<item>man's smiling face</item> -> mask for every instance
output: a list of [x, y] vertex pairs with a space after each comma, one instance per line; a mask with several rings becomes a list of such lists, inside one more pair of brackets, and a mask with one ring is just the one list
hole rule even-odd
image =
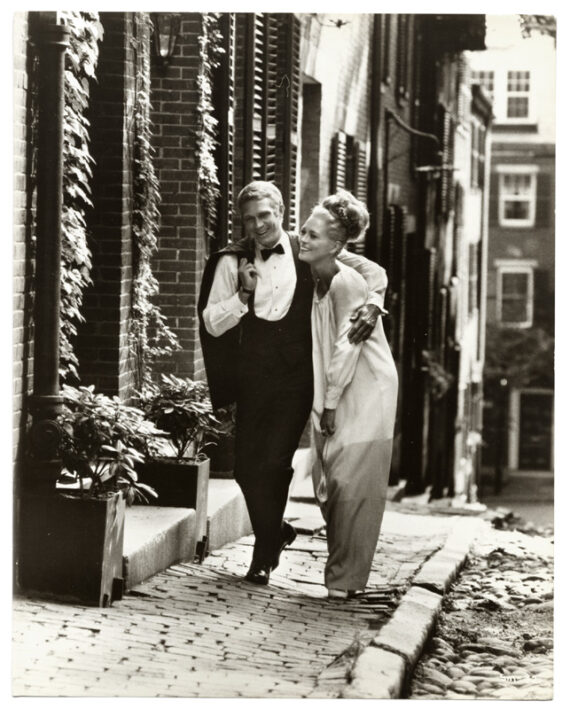
[[246, 235], [247, 236], [254, 239], [259, 247], [264, 248], [269, 248], [275, 245], [281, 236], [282, 230], [282, 221], [283, 217], [278, 206], [269, 198], [258, 199], [260, 200], [253, 199], [249, 200], [242, 205], [242, 219]]

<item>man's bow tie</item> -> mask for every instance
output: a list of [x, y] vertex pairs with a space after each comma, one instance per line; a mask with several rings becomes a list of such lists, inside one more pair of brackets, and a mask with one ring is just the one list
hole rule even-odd
[[260, 253], [262, 258], [265, 262], [273, 253], [280, 254], [285, 254], [284, 249], [282, 244], [278, 243], [275, 247], [262, 249], [261, 248]]

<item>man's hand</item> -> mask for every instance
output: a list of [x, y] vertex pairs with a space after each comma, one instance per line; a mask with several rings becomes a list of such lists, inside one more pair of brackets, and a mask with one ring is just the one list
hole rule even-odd
[[249, 262], [245, 258], [241, 258], [239, 263], [238, 274], [240, 288], [244, 289], [247, 293], [244, 294], [246, 298], [255, 290], [257, 282], [257, 273], [254, 265]]
[[329, 436], [334, 434], [336, 429], [335, 426], [335, 419], [336, 409], [327, 409], [325, 408], [322, 415], [320, 420], [321, 432], [324, 436]]
[[358, 309], [351, 315], [350, 320], [354, 322], [348, 334], [348, 339], [350, 343], [355, 344], [368, 339], [373, 331], [379, 316], [382, 312], [380, 308], [373, 304], [365, 304]]

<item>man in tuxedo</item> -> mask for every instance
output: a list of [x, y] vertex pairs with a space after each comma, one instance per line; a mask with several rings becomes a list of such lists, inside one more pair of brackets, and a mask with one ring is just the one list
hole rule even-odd
[[[313, 292], [313, 283], [309, 266], [298, 259], [298, 240], [282, 228], [284, 208], [282, 195], [276, 186], [269, 182], [255, 181], [243, 188], [237, 199], [246, 237], [211, 255], [205, 267], [198, 306], [202, 347], [213, 408], [236, 402], [236, 436], [235, 477], [244, 495], [255, 537], [252, 562], [245, 579], [255, 584], [267, 584], [272, 570], [277, 567], [281, 552], [297, 537], [294, 528], [283, 519], [292, 473], [292, 459], [309, 416], [313, 394], [312, 349], [310, 316]], [[368, 302], [353, 316], [355, 322], [349, 338], [356, 342], [369, 336], [382, 309], [386, 282], [385, 270], [361, 256], [343, 250], [339, 259], [357, 269], [368, 282], [371, 295]]]

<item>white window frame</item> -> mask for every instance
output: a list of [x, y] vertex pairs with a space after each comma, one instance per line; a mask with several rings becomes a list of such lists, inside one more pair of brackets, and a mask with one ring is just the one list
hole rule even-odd
[[[505, 98], [504, 111], [505, 121], [511, 123], [524, 123], [530, 121], [532, 111], [531, 104], [531, 92], [532, 72], [528, 69], [507, 69], [505, 76]], [[509, 73], [528, 73], [528, 89], [524, 91], [510, 91], [508, 86], [509, 80]], [[527, 116], [508, 116], [508, 106], [509, 98], [527, 98]]]
[[[537, 262], [533, 260], [496, 260], [495, 263], [497, 276], [496, 289], [496, 317], [497, 323], [503, 327], [523, 329], [532, 327], [534, 314], [534, 270], [537, 266]], [[526, 299], [526, 320], [518, 322], [504, 322], [502, 315], [503, 293], [503, 274], [526, 274], [528, 277], [528, 287]]]
[[[530, 227], [535, 226], [536, 212], [537, 188], [537, 180], [538, 166], [534, 165], [517, 165], [497, 165], [495, 170], [499, 175], [498, 200], [499, 216], [499, 223], [501, 227], [513, 228]], [[507, 175], [526, 175], [530, 176], [530, 193], [528, 198], [521, 198], [520, 201], [528, 202], [529, 206], [529, 216], [525, 219], [510, 219], [505, 216], [505, 202], [509, 201], [513, 201], [513, 195], [505, 194], [504, 183], [504, 177]]]

